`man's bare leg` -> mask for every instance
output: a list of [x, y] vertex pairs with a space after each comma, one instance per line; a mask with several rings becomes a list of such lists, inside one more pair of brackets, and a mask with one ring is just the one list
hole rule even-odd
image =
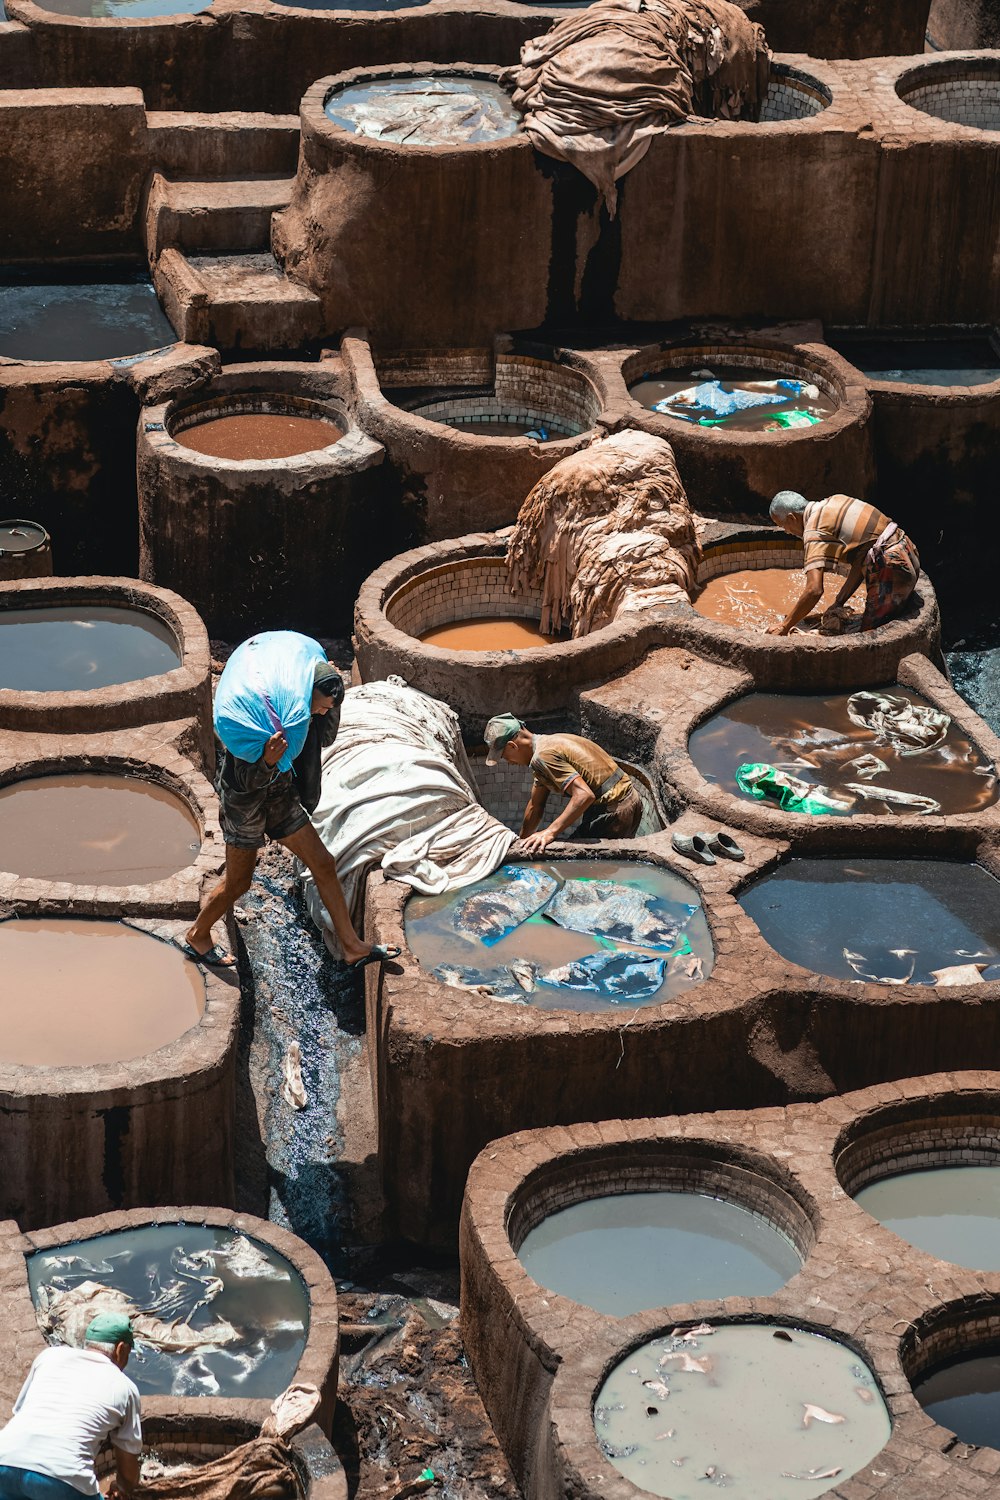
[[259, 850], [252, 848], [245, 848], [227, 844], [225, 872], [223, 878], [205, 899], [195, 922], [186, 935], [186, 940], [197, 953], [204, 954], [212, 947], [212, 928], [251, 887]]
[[352, 963], [366, 956], [373, 946], [359, 938], [352, 923], [337, 873], [334, 859], [322, 842], [313, 825], [309, 822], [304, 827], [280, 842], [306, 865], [314, 878], [319, 895], [330, 917], [346, 962]]

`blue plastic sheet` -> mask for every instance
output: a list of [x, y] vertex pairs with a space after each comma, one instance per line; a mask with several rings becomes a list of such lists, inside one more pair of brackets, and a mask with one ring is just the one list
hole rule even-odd
[[253, 636], [234, 651], [221, 676], [215, 700], [214, 717], [215, 730], [222, 743], [236, 758], [253, 763], [260, 759], [268, 739], [280, 729], [288, 740], [288, 748], [277, 768], [288, 771], [304, 746], [310, 723], [315, 664], [328, 658], [317, 641], [293, 631], [270, 631]]
[[695, 420], [700, 416], [728, 417], [740, 411], [768, 405], [780, 404], [802, 391], [802, 382], [792, 379], [780, 379], [773, 382], [774, 391], [750, 391], [739, 388], [727, 390], [725, 382], [718, 380], [707, 381], [683, 393], [685, 399], [683, 405], [675, 405], [679, 399], [677, 395], [665, 398], [653, 406], [653, 410], [676, 416], [686, 415]]

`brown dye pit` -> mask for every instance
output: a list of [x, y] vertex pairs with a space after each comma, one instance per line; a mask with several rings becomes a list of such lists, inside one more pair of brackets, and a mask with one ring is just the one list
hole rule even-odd
[[484, 616], [474, 619], [454, 622], [434, 628], [420, 636], [421, 641], [453, 651], [521, 650], [554, 643], [556, 636], [541, 633], [538, 622], [529, 619], [498, 616]]
[[5, 978], [0, 990], [0, 1063], [32, 1066], [85, 1066], [140, 1058], [176, 1040], [197, 1023], [205, 1008], [205, 986], [198, 967], [184, 958], [176, 947], [119, 923], [93, 920], [14, 918], [0, 923], [0, 970]]
[[21, 877], [78, 883], [119, 885], [148, 884], [165, 878], [190, 865], [200, 847], [201, 837], [197, 822], [181, 799], [153, 782], [112, 775], [79, 774], [45, 777], [20, 782], [0, 790], [0, 867]]
[[245, 461], [277, 459], [323, 449], [339, 441], [344, 435], [343, 429], [323, 418], [264, 412], [247, 412], [210, 418], [176, 434], [177, 440], [185, 446], [205, 455], [228, 460]]
[[[722, 575], [708, 582], [694, 601], [694, 607], [699, 613], [719, 622], [742, 630], [765, 632], [786, 618], [806, 587], [805, 570], [779, 567], [754, 570], [742, 570]], [[825, 572], [823, 597], [813, 613], [800, 623], [797, 629], [816, 629], [823, 611], [832, 606], [843, 583], [839, 574]], [[856, 615], [858, 595], [847, 605]]]

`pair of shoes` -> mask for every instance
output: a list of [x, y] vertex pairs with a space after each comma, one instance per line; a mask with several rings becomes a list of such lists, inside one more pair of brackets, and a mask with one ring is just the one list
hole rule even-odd
[[742, 862], [745, 857], [744, 852], [732, 837], [722, 832], [703, 832], [688, 836], [675, 833], [672, 837], [672, 845], [675, 850], [686, 858], [708, 865], [713, 865], [719, 857]]

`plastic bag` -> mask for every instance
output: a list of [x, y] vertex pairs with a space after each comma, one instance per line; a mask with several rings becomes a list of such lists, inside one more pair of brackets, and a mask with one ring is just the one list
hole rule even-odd
[[270, 631], [253, 636], [234, 651], [221, 676], [215, 700], [214, 715], [215, 731], [222, 743], [236, 758], [252, 763], [258, 762], [269, 738], [280, 729], [289, 743], [277, 769], [288, 772], [303, 748], [309, 730], [315, 665], [319, 661], [326, 661], [326, 653], [316, 640], [292, 631]]
[[735, 771], [735, 781], [740, 791], [757, 800], [774, 800], [783, 811], [805, 813], [815, 815], [848, 813], [852, 810], [855, 802], [839, 798], [827, 788], [809, 783], [766, 763], [743, 763]]

